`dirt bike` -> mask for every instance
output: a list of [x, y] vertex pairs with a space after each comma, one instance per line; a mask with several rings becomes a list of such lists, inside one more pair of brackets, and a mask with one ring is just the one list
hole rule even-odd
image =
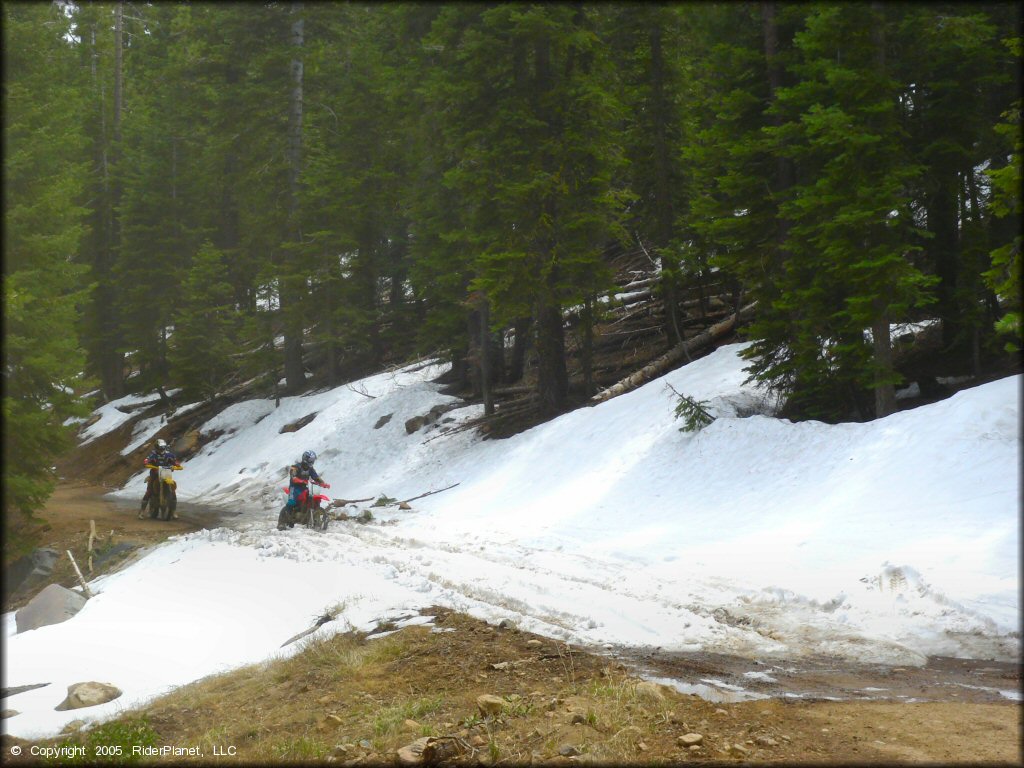
[[[279, 514], [278, 529], [282, 531], [286, 525], [289, 529], [297, 523], [302, 523], [308, 528], [319, 531], [325, 531], [331, 518], [326, 505], [330, 500], [325, 494], [312, 494], [309, 485], [314, 484], [324, 488], [330, 488], [328, 483], [307, 482], [304, 478], [292, 477], [291, 484], [305, 486], [298, 497], [296, 506], [291, 508], [286, 505]], [[290, 487], [284, 487], [284, 491], [290, 494]]]
[[144, 464], [146, 468], [157, 471], [156, 485], [152, 490], [148, 501], [149, 517], [153, 519], [168, 520], [173, 516], [176, 506], [176, 485], [172, 472], [183, 469], [178, 463], [171, 466], [158, 466], [150, 464]]

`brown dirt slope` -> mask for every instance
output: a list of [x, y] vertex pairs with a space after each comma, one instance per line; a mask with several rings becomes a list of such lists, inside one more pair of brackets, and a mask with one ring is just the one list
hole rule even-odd
[[[398, 750], [422, 737], [433, 737], [452, 749], [448, 764], [687, 764], [748, 762], [858, 764], [939, 763], [1020, 764], [1020, 705], [994, 704], [789, 701], [774, 699], [718, 705], [631, 677], [622, 666], [559, 642], [434, 608], [434, 626], [409, 627], [376, 639], [353, 633], [310, 642], [292, 658], [249, 667], [199, 681], [101, 727], [41, 744], [77, 744], [91, 750], [122, 733], [142, 734], [142, 743], [195, 748], [200, 757], [179, 757], [173, 762], [337, 762], [343, 765], [398, 764]], [[476, 699], [487, 694], [501, 698], [501, 713], [483, 716]], [[5, 738], [4, 751], [17, 744], [23, 748], [20, 762], [30, 762], [29, 743]], [[166, 763], [168, 758], [155, 756], [141, 762]]]

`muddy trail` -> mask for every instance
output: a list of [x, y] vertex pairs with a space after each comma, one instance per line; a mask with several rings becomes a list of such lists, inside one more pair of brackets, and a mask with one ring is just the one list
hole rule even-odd
[[[58, 485], [39, 516], [46, 523], [39, 546], [55, 550], [59, 555], [51, 575], [45, 580], [25, 581], [32, 566], [27, 557], [5, 565], [4, 594], [4, 612], [20, 607], [47, 583], [54, 582], [70, 588], [79, 583], [65, 552], [70, 551], [89, 579], [120, 569], [169, 537], [203, 529], [225, 526], [239, 514], [229, 509], [182, 501], [177, 504], [178, 519], [164, 521], [138, 517], [139, 505], [145, 488], [140, 485], [138, 500], [117, 498], [107, 495], [113, 488], [64, 479]], [[97, 537], [94, 542], [91, 572], [88, 567], [90, 561], [89, 540], [93, 522]]]
[[768, 698], [808, 701], [858, 701], [998, 703], [1021, 702], [1021, 664], [1012, 662], [932, 656], [923, 667], [858, 663], [838, 658], [811, 656], [792, 659], [754, 660], [736, 656], [696, 652], [637, 651], [629, 648], [617, 648], [612, 655], [647, 679], [669, 685], [682, 693], [693, 694], [712, 702], [733, 703]]
[[[597, 655], [613, 658], [639, 675], [711, 702], [730, 704], [769, 698], [804, 702], [847, 701], [938, 702], [993, 704], [1010, 704], [1021, 701], [1021, 663], [931, 656], [922, 667], [856, 663], [839, 658], [817, 657], [755, 659], [714, 653], [681, 652], [623, 647], [586, 649]], [[207, 528], [233, 528], [242, 511], [184, 501], [178, 502], [178, 519], [165, 521], [138, 518], [138, 501], [108, 495], [112, 489], [75, 480], [60, 483], [42, 515], [49, 527], [45, 535], [45, 544], [63, 554], [69, 548], [85, 569], [90, 522], [94, 520], [101, 544], [96, 548], [91, 578], [126, 567], [167, 538]], [[50, 579], [69, 587], [78, 583], [68, 560], [62, 557]], [[17, 608], [35, 592], [23, 589], [5, 597], [5, 610]]]

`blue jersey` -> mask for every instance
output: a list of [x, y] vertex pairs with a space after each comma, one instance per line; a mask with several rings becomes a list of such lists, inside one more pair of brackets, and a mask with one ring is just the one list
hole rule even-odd
[[297, 477], [307, 481], [311, 479], [318, 483], [322, 483], [323, 481], [313, 466], [299, 462], [289, 467], [289, 478], [293, 478]]
[[153, 450], [143, 463], [157, 466], [168, 467], [174, 466], [178, 464], [178, 460], [174, 453], [169, 450], [161, 451]]

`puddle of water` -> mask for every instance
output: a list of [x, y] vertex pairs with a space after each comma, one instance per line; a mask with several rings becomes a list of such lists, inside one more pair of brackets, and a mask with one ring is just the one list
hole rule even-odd
[[[758, 693], [744, 690], [740, 687], [714, 681], [715, 684], [699, 683], [688, 683], [670, 678], [654, 677], [643, 675], [644, 679], [673, 688], [683, 694], [694, 695], [713, 703], [732, 703], [769, 698], [767, 694]], [[729, 686], [726, 688], [717, 687], [718, 685]]]

